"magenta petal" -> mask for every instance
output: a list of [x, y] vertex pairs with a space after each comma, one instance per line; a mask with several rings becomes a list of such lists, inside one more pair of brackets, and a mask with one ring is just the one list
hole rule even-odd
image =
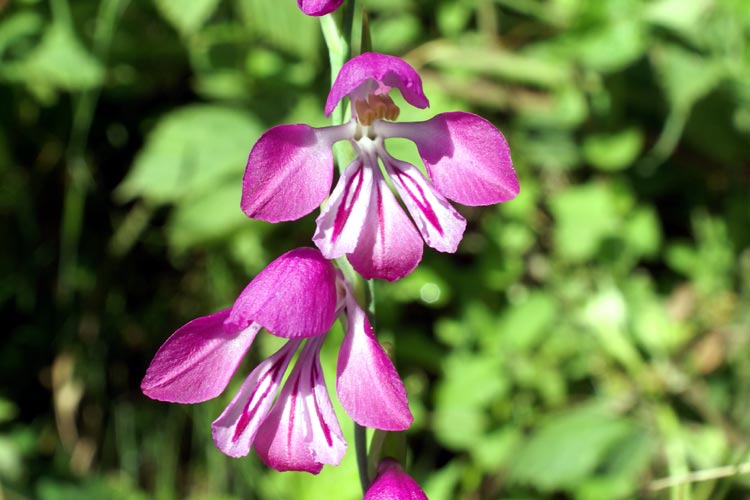
[[236, 395], [223, 412], [212, 424], [212, 432], [215, 445], [228, 456], [237, 457], [248, 455], [258, 430], [265, 419], [277, 393], [289, 363], [302, 340], [290, 340], [273, 355], [262, 362], [255, 368], [247, 378]]
[[372, 189], [373, 177], [373, 170], [370, 166], [365, 167], [361, 158], [357, 157], [344, 171], [321, 214], [316, 220], [316, 231], [312, 239], [327, 259], [337, 258], [347, 253], [352, 252], [355, 248], [366, 217]]
[[510, 200], [519, 193], [518, 179], [512, 164], [509, 147], [502, 133], [488, 121], [476, 115], [462, 112], [442, 113], [425, 122], [413, 123], [390, 123], [379, 121], [374, 124], [385, 137], [405, 137], [415, 142], [435, 188], [446, 197], [464, 205], [477, 206], [493, 204]]
[[347, 413], [354, 421], [362, 426], [391, 431], [405, 430], [411, 425], [413, 418], [408, 405], [406, 390], [393, 364], [376, 338], [365, 314], [347, 286], [346, 303], [348, 323], [347, 332], [341, 346], [337, 367], [337, 394], [340, 402]]
[[330, 191], [334, 166], [330, 140], [328, 134], [304, 124], [277, 126], [267, 131], [258, 141], [251, 150], [243, 179], [241, 206], [244, 213], [249, 217], [270, 222], [295, 220], [309, 213], [320, 205]]
[[274, 335], [287, 338], [307, 337], [319, 335], [328, 331], [334, 322], [336, 303], [335, 270], [332, 264], [321, 255], [319, 251], [309, 248], [300, 248], [285, 253], [269, 264], [243, 291], [235, 302], [225, 323], [225, 328], [230, 331], [241, 330], [252, 322], [257, 322]]
[[423, 245], [421, 237], [395, 198], [382, 176], [378, 175], [378, 179], [374, 182], [367, 215], [357, 246], [353, 252], [347, 256], [354, 269], [366, 279], [376, 278], [395, 281], [410, 273], [418, 264], [422, 258]]
[[327, 99], [325, 107], [325, 113], [328, 117], [339, 102], [345, 97], [351, 94], [370, 79], [375, 93], [384, 94], [393, 87], [399, 89], [406, 101], [417, 108], [425, 108], [429, 106], [429, 102], [423, 92], [421, 79], [417, 73], [408, 63], [397, 57], [372, 52], [362, 54], [351, 59], [343, 65], [332, 87]]
[[416, 482], [405, 472], [397, 461], [389, 458], [385, 458], [379, 463], [377, 474], [372, 484], [368, 489], [363, 500], [428, 500], [426, 495]]
[[402, 200], [407, 208], [426, 243], [431, 247], [443, 252], [455, 252], [462, 238], [466, 225], [466, 221], [441, 194], [437, 193], [427, 181], [419, 170], [411, 164], [390, 158], [384, 158], [384, 163], [391, 179]]
[[255, 442], [256, 451], [265, 464], [279, 471], [305, 471], [315, 474], [319, 473], [324, 464], [338, 465], [346, 450], [346, 444], [329, 398], [319, 359], [319, 352], [324, 336], [308, 340], [299, 357], [296, 365], [286, 382], [276, 403], [258, 432]]
[[238, 331], [228, 332], [224, 330], [223, 325], [229, 314], [229, 308], [213, 314], [195, 319], [174, 332], [160, 348], [148, 368], [140, 387], [146, 396], [156, 400], [180, 403], [196, 403], [211, 399], [223, 392], [237, 367], [260, 329], [260, 325], [253, 323]]
[[306, 14], [310, 16], [322, 16], [330, 13], [337, 9], [343, 2], [343, 0], [297, 0], [299, 8]]

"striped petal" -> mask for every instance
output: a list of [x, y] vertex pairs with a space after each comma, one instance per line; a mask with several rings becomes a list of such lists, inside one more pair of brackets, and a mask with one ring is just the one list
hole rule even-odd
[[320, 472], [324, 464], [338, 465], [346, 450], [346, 445], [329, 397], [319, 359], [319, 353], [324, 337], [318, 337], [308, 340], [303, 348], [296, 365], [285, 384], [277, 401], [256, 436], [255, 443], [256, 451], [265, 464], [279, 471], [304, 471], [316, 474]]

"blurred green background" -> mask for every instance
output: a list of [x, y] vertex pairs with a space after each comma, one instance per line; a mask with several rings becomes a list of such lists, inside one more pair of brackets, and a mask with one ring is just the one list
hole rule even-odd
[[[404, 56], [422, 75], [432, 108], [421, 111], [402, 106], [402, 119], [425, 119], [445, 110], [468, 109], [491, 119], [508, 137], [523, 190], [516, 200], [495, 208], [459, 207], [470, 223], [456, 256], [426, 250], [422, 265], [402, 282], [377, 284], [378, 336], [395, 344], [395, 360], [407, 386], [416, 421], [409, 432], [411, 471], [433, 500], [670, 498], [695, 500], [748, 498], [750, 483], [750, 20], [745, 0], [367, 0], [374, 50]], [[322, 109], [331, 78], [318, 21], [300, 14], [293, 0], [0, 0], [0, 308], [5, 327], [0, 342], [0, 499], [359, 499], [352, 440], [343, 464], [313, 475], [268, 471], [254, 455], [242, 460], [227, 459], [211, 445], [210, 426], [244, 376], [215, 401], [193, 406], [160, 404], [141, 395], [138, 384], [157, 347], [183, 322], [229, 305], [248, 280], [281, 252], [310, 243], [316, 213], [296, 223], [274, 225], [248, 220], [239, 210], [240, 181], [248, 151], [264, 129], [283, 123], [327, 124]], [[240, 370], [243, 374], [273, 348], [274, 339], [265, 334]], [[338, 328], [323, 352], [332, 391]], [[414, 146], [394, 142], [390, 147], [399, 158], [417, 161]]]

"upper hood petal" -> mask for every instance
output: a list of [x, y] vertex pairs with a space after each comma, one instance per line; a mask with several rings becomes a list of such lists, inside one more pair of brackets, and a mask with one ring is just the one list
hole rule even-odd
[[239, 331], [252, 322], [257, 322], [275, 335], [288, 338], [307, 337], [319, 335], [328, 331], [335, 320], [336, 304], [335, 270], [331, 262], [325, 259], [318, 250], [310, 248], [298, 248], [282, 255], [268, 265], [243, 291], [235, 302], [225, 323], [227, 330]]
[[211, 399], [222, 393], [261, 326], [253, 323], [238, 331], [225, 331], [223, 324], [229, 314], [229, 308], [216, 313], [195, 319], [175, 331], [160, 348], [148, 368], [140, 387], [144, 394], [153, 399], [181, 403], [196, 403]]
[[392, 87], [400, 90], [405, 100], [412, 105], [419, 108], [425, 108], [429, 106], [429, 102], [423, 92], [421, 79], [415, 70], [407, 63], [400, 58], [372, 52], [362, 54], [351, 59], [343, 65], [332, 87], [327, 99], [325, 107], [325, 113], [328, 117], [339, 102], [369, 80], [373, 90], [380, 94], [386, 94]]

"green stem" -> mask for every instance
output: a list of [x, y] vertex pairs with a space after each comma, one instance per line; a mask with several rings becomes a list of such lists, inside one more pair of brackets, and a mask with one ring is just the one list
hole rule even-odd
[[[328, 49], [331, 72], [331, 83], [334, 82], [341, 68], [346, 61], [349, 51], [349, 46], [345, 38], [334, 17], [335, 14], [330, 14], [320, 17], [321, 30]], [[343, 107], [337, 106], [332, 115], [332, 125], [338, 125], [343, 123]]]
[[[92, 176], [85, 154], [89, 134], [100, 92], [99, 88], [75, 96], [71, 133], [66, 152], [66, 160], [69, 180], [64, 197], [61, 222], [60, 259], [58, 274], [58, 291], [61, 298], [67, 299], [73, 289], [77, 271], [77, 253], [82, 231], [86, 197], [88, 191], [92, 183]], [[129, 0], [106, 0], [100, 4], [97, 16], [92, 50], [99, 60], [104, 63], [110, 46], [116, 23], [124, 10]], [[62, 24], [72, 31], [73, 23], [68, 3], [63, 0], [56, 0], [52, 4], [55, 21]]]
[[[363, 8], [359, 8], [358, 2], [352, 0], [347, 2], [343, 9], [342, 19], [343, 29], [339, 25], [334, 14], [329, 14], [320, 18], [321, 29], [328, 49], [331, 72], [331, 84], [333, 84], [343, 65], [350, 56], [353, 47], [354, 21], [357, 15], [362, 16]], [[360, 481], [363, 493], [370, 487], [368, 468], [367, 428], [354, 422], [354, 432], [355, 450]], [[373, 326], [375, 307], [373, 282], [370, 280], [366, 282], [365, 299], [365, 309]], [[337, 260], [340, 269], [353, 286], [358, 281], [358, 276], [344, 256]], [[341, 173], [348, 162], [346, 151], [340, 148], [334, 147], [334, 154]], [[332, 114], [331, 118], [333, 126], [342, 124], [345, 117], [345, 107], [339, 104]]]
[[364, 495], [369, 487], [370, 483], [368, 472], [368, 462], [366, 436], [367, 428], [354, 422], [354, 434], [357, 463], [361, 487]]

